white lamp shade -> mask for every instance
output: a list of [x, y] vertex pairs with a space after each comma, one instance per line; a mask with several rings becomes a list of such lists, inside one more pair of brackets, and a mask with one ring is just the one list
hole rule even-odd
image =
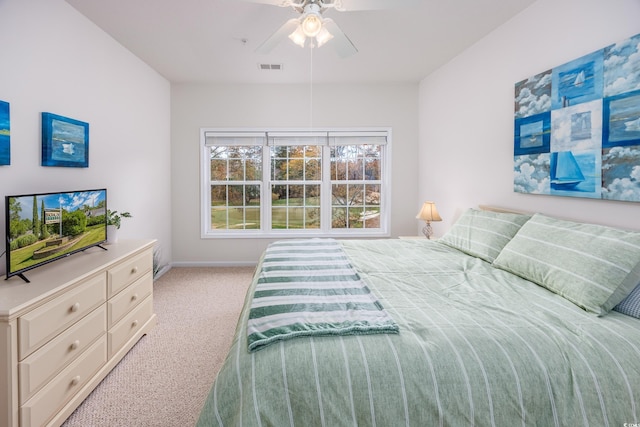
[[295, 44], [301, 47], [305, 47], [306, 37], [301, 26], [298, 26], [295, 31], [288, 36]]
[[430, 201], [424, 202], [422, 207], [418, 214], [417, 213], [416, 219], [420, 219], [427, 222], [434, 221], [441, 221], [442, 219], [439, 214], [436, 207], [434, 202]]
[[330, 41], [334, 36], [327, 30], [325, 26], [324, 25], [316, 37], [316, 41], [317, 41], [319, 47], [323, 46], [326, 42]]

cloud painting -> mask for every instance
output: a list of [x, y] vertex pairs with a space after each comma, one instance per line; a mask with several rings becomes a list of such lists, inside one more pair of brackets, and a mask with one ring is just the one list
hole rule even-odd
[[602, 159], [602, 197], [606, 199], [632, 201], [640, 201], [640, 145], [636, 146], [615, 147], [603, 150]]
[[532, 116], [544, 112], [550, 111], [551, 107], [551, 70], [550, 70], [532, 77], [515, 84], [515, 117], [520, 118]]
[[604, 96], [608, 97], [631, 91], [640, 90], [640, 34], [608, 47], [604, 50]]

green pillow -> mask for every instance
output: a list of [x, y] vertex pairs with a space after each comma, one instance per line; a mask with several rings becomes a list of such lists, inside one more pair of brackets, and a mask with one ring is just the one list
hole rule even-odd
[[640, 233], [626, 231], [609, 227], [568, 221], [551, 218], [540, 214], [535, 214], [519, 231], [505, 247], [492, 264], [497, 267], [508, 271], [547, 288], [586, 310], [603, 316], [625, 298], [640, 281]]
[[520, 214], [495, 212], [473, 209], [468, 209], [458, 220], [445, 235], [441, 237], [438, 241], [468, 254], [482, 259], [488, 262], [492, 262], [525, 222], [532, 216]]

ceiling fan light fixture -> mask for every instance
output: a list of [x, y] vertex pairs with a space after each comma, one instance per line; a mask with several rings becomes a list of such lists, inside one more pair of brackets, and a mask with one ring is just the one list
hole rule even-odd
[[306, 40], [306, 36], [303, 31], [302, 26], [298, 25], [295, 31], [288, 36], [295, 44], [301, 47], [304, 47], [305, 45]]
[[317, 35], [316, 38], [317, 44], [319, 48], [329, 41], [334, 37], [326, 28], [324, 25], [323, 26]]
[[301, 23], [302, 30], [306, 36], [311, 38], [317, 36], [323, 27], [322, 20], [319, 15], [315, 12], [311, 12], [306, 14], [302, 20], [302, 25]]

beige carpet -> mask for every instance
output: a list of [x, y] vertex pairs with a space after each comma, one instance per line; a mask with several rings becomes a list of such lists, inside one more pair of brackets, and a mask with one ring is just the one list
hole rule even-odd
[[154, 307], [158, 323], [150, 333], [142, 338], [113, 370], [64, 423], [63, 427], [176, 427], [193, 426], [196, 422], [208, 392], [230, 346], [242, 304], [253, 274], [253, 267], [227, 267], [223, 268], [173, 268], [154, 283]]

